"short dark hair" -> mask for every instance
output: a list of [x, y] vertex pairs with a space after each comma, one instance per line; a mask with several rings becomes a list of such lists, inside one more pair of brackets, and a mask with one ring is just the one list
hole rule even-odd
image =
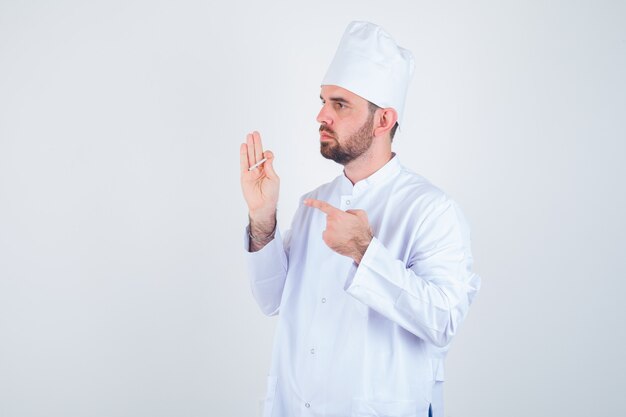
[[[369, 101], [368, 102], [368, 106], [370, 115], [371, 115], [377, 110], [382, 108], [373, 103]], [[398, 125], [397, 121], [390, 131], [390, 139], [392, 143], [397, 129], [399, 125]]]

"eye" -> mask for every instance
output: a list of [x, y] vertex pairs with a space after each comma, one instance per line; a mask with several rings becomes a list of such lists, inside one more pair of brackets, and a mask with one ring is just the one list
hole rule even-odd
[[345, 108], [345, 104], [344, 104], [340, 102], [335, 102], [335, 106], [337, 109], [341, 109]]

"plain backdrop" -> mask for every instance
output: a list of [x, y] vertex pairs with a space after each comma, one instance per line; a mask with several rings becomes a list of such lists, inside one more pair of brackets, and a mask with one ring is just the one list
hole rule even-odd
[[287, 229], [300, 195], [341, 174], [341, 167], [320, 157], [315, 117], [320, 107], [319, 83], [350, 20], [369, 20], [380, 24], [415, 55], [417, 67], [408, 95], [405, 125], [393, 144], [403, 163], [448, 192], [462, 207], [472, 228], [475, 269], [483, 278], [483, 287], [448, 355], [445, 395], [446, 417], [626, 415], [625, 307], [626, 157], [626, 3], [622, 1], [319, 1], [303, 3], [292, 1], [0, 1], [0, 417], [259, 416], [276, 319], [262, 316], [251, 297], [242, 251], [247, 212], [240, 193], [238, 149], [247, 132], [257, 129], [276, 156], [275, 166], [282, 180], [279, 224]]

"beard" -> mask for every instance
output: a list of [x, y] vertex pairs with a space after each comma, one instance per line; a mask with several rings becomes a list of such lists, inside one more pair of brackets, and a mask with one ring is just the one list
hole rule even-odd
[[374, 114], [371, 113], [365, 123], [355, 132], [351, 135], [341, 144], [333, 131], [324, 125], [320, 125], [319, 132], [326, 132], [334, 136], [334, 141], [321, 142], [320, 151], [323, 157], [334, 161], [344, 166], [364, 154], [370, 147], [373, 141], [373, 126]]

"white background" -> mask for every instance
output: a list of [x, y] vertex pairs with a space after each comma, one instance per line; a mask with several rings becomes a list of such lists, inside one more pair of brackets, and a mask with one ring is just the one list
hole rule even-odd
[[262, 316], [250, 295], [241, 249], [247, 212], [238, 186], [238, 147], [247, 132], [257, 128], [277, 157], [275, 166], [282, 179], [280, 225], [286, 229], [300, 195], [339, 174], [341, 168], [319, 156], [316, 116], [319, 106], [319, 83], [350, 20], [369, 20], [380, 24], [416, 56], [417, 69], [409, 91], [404, 128], [393, 143], [403, 163], [431, 180], [459, 202], [472, 226], [475, 269], [483, 278], [483, 288], [450, 351], [445, 392], [447, 417], [624, 415], [626, 411], [625, 310], [625, 260], [626, 4], [622, 1], [318, 1], [314, 2], [104, 1], [0, 1], [0, 417], [257, 416], [268, 370], [275, 319]]

